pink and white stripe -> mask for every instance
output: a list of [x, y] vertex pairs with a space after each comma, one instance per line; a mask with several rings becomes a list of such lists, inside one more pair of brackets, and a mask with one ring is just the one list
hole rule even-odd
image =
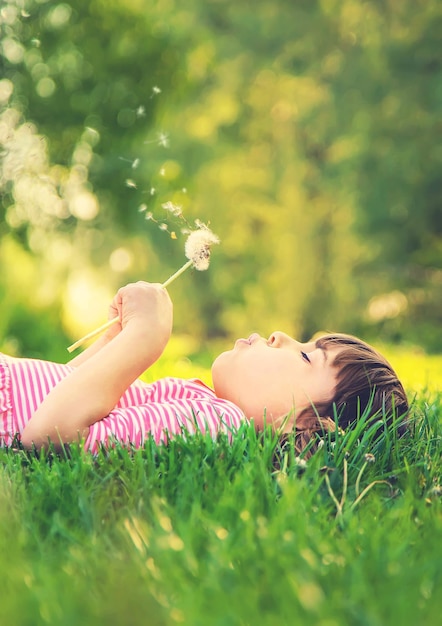
[[[110, 414], [91, 426], [84, 448], [96, 453], [101, 445], [113, 445], [116, 441], [140, 447], [150, 435], [158, 443], [164, 443], [176, 434], [191, 434], [198, 430], [214, 437], [221, 431], [231, 436], [245, 419], [241, 410], [235, 405], [216, 396], [214, 392], [200, 381], [174, 378], [165, 378], [151, 384], [138, 380], [128, 388]], [[72, 371], [72, 366], [33, 359], [19, 359], [0, 354], [0, 445], [10, 445], [15, 434], [20, 434], [39, 405], [54, 386]]]

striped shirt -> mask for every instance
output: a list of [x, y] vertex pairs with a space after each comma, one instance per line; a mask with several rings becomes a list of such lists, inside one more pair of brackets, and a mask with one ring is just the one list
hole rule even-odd
[[[101, 445], [110, 445], [117, 441], [126, 445], [142, 446], [145, 440], [151, 436], [157, 443], [165, 443], [171, 437], [178, 434], [209, 433], [213, 438], [220, 432], [228, 433], [229, 438], [246, 418], [242, 412], [235, 404], [217, 397], [214, 391], [197, 379], [187, 380], [169, 377], [161, 379], [151, 384], [138, 380], [128, 388], [110, 414], [89, 427], [89, 432], [84, 447], [95, 454]], [[38, 407], [53, 387], [73, 370], [73, 366], [34, 359], [10, 357], [0, 353], [0, 445], [10, 445], [15, 435], [19, 436]]]

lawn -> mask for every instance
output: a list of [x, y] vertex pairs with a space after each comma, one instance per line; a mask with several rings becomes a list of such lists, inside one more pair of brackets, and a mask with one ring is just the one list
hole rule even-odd
[[[248, 425], [231, 445], [224, 439], [214, 442], [203, 436], [176, 440], [161, 448], [149, 443], [139, 452], [116, 449], [95, 458], [72, 447], [69, 456], [31, 456], [21, 452], [0, 450], [0, 519], [1, 623], [8, 626], [67, 625], [229, 625], [376, 626], [436, 626], [440, 621], [442, 579], [441, 426], [442, 400], [437, 362], [423, 357], [432, 381], [419, 376], [405, 383], [415, 397], [412, 414], [414, 423], [410, 436], [399, 441], [389, 432], [380, 443], [373, 443], [370, 431], [331, 435], [314, 457], [305, 464], [280, 447], [268, 432], [258, 437]], [[175, 358], [172, 347], [159, 371], [170, 366], [180, 375], [210, 376], [205, 368]], [[409, 354], [392, 352], [391, 359], [397, 370], [409, 368]]]

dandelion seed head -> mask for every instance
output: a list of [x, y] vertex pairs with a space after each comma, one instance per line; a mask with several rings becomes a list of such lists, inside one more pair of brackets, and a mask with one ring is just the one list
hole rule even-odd
[[188, 237], [185, 244], [185, 256], [192, 261], [194, 268], [200, 271], [208, 270], [210, 259], [210, 249], [212, 245], [221, 243], [220, 242], [219, 238], [205, 225], [201, 221], [201, 226], [196, 230], [191, 232]]
[[307, 467], [307, 462], [305, 459], [298, 457], [300, 456], [295, 456], [294, 460], [296, 465], [297, 466], [302, 469], [303, 469]]
[[376, 460], [376, 456], [370, 453], [366, 453], [364, 456], [365, 461], [368, 463], [374, 463]]

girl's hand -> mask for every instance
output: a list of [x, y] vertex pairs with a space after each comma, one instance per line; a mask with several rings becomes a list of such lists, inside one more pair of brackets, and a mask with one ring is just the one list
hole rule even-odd
[[109, 319], [119, 317], [119, 322], [114, 323], [115, 328], [111, 327], [106, 334], [111, 332], [114, 337], [120, 330], [128, 325], [139, 325], [141, 329], [148, 327], [155, 330], [167, 343], [171, 333], [173, 316], [173, 310], [172, 303], [166, 290], [159, 284], [149, 283], [141, 281], [129, 284], [118, 290], [109, 308]]

